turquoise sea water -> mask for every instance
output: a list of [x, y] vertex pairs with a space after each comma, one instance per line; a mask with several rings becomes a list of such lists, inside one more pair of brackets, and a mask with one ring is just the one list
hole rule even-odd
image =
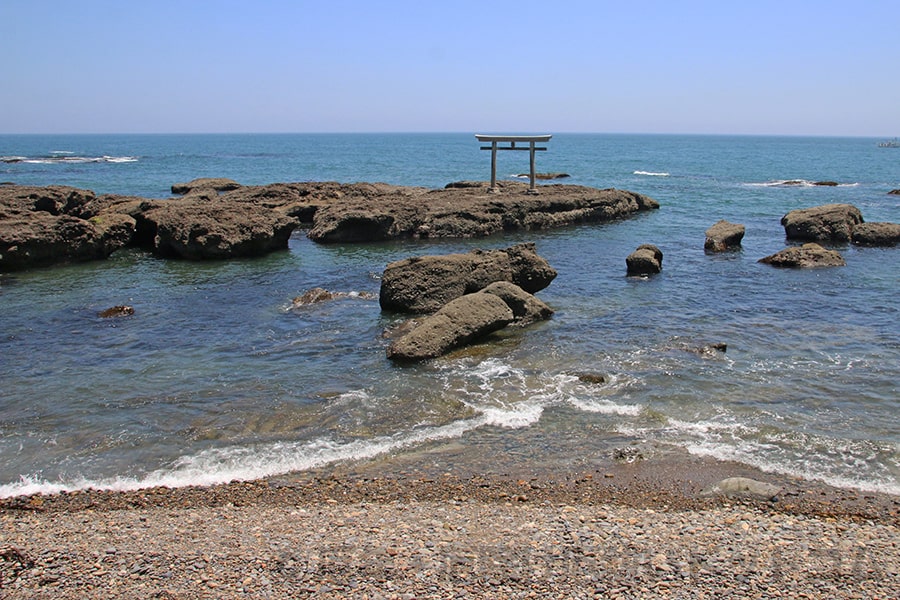
[[[398, 455], [453, 444], [518, 456], [578, 465], [602, 464], [615, 446], [638, 445], [649, 455], [675, 447], [839, 485], [900, 493], [900, 249], [841, 248], [847, 267], [804, 271], [778, 270], [756, 261], [786, 246], [779, 219], [789, 210], [835, 202], [854, 203], [868, 221], [900, 221], [900, 197], [886, 193], [900, 187], [900, 150], [878, 148], [874, 139], [830, 138], [557, 134], [537, 158], [538, 170], [570, 173], [567, 183], [627, 189], [657, 198], [662, 209], [621, 222], [478, 239], [335, 246], [316, 246], [297, 230], [288, 249], [260, 259], [200, 263], [166, 260], [128, 249], [106, 261], [0, 275], [0, 496], [86, 487], [125, 488], [217, 482], [283, 473], [361, 457]], [[488, 179], [490, 157], [470, 134], [284, 135], [0, 136], [0, 181], [39, 185], [66, 184], [101, 192], [167, 198], [171, 184], [203, 176], [229, 177], [245, 184], [314, 180], [371, 181], [439, 187], [456, 180]], [[539, 296], [557, 311], [550, 322], [503, 334], [476, 348], [416, 367], [396, 367], [386, 359], [382, 331], [398, 318], [380, 311], [377, 300], [355, 297], [290, 311], [291, 299], [313, 287], [376, 294], [385, 264], [407, 256], [501, 247], [532, 240], [560, 274]], [[704, 231], [720, 218], [745, 224], [747, 232], [741, 252], [709, 256], [703, 252]], [[651, 279], [625, 278], [625, 256], [641, 243], [654, 243], [664, 251], [663, 273]], [[499, 175], [527, 172], [527, 153], [499, 153]], [[104, 321], [96, 312], [119, 303], [135, 307], [134, 317]], [[690, 351], [710, 343], [727, 343], [728, 352], [705, 355]], [[607, 384], [587, 384], [577, 378], [582, 373], [604, 374]], [[807, 185], [817, 181], [836, 181], [838, 186]]]

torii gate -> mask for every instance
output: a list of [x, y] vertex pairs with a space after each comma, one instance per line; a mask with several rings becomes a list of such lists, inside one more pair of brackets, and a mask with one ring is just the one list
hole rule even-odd
[[[530, 186], [528, 193], [534, 194], [538, 193], [535, 187], [535, 151], [546, 151], [547, 147], [536, 147], [536, 143], [550, 141], [552, 134], [530, 136], [510, 135], [492, 135], [474, 134], [479, 142], [490, 142], [491, 146], [482, 146], [480, 150], [491, 150], [491, 184], [488, 192], [495, 193], [500, 191], [496, 184], [496, 154], [498, 150], [513, 150], [530, 151]], [[528, 143], [527, 147], [521, 146], [517, 147], [516, 143]], [[498, 143], [509, 143], [509, 146], [498, 146]]]

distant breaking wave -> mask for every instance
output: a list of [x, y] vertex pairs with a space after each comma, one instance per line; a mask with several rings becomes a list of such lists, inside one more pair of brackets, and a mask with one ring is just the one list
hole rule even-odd
[[95, 163], [129, 163], [138, 161], [138, 157], [128, 156], [110, 156], [106, 155], [97, 157], [86, 157], [73, 155], [74, 153], [66, 151], [54, 151], [45, 156], [34, 157], [16, 156], [0, 156], [0, 162], [11, 164], [17, 163], [34, 164], [72, 164]]
[[635, 175], [647, 176], [664, 177], [669, 177], [671, 173], [665, 172], [654, 172], [637, 170], [632, 173]]
[[860, 183], [840, 183], [832, 181], [813, 181], [801, 179], [792, 179], [788, 180], [775, 180], [763, 182], [748, 183], [744, 185], [755, 187], [856, 187]]

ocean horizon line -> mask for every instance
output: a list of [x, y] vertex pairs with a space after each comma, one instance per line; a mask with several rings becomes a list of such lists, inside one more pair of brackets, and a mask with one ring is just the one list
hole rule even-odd
[[410, 135], [472, 135], [476, 133], [520, 135], [545, 134], [583, 136], [637, 136], [658, 137], [755, 138], [840, 139], [875, 140], [892, 139], [898, 136], [869, 134], [865, 135], [788, 133], [672, 132], [579, 131], [562, 130], [558, 131], [542, 130], [480, 130], [436, 130], [432, 131], [418, 130], [305, 131], [171, 131], [143, 132], [139, 131], [103, 132], [0, 132], [0, 137], [28, 137], [81, 136], [87, 137], [110, 136], [251, 136], [268, 135], [273, 136], [308, 135], [312, 136], [321, 135], [341, 136], [346, 135]]

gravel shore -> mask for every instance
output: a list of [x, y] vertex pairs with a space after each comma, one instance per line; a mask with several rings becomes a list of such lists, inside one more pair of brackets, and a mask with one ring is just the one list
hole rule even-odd
[[701, 494], [702, 487], [723, 475], [753, 475], [744, 467], [706, 461], [673, 465], [648, 463], [616, 465], [602, 471], [504, 474], [435, 473], [409, 465], [302, 473], [276, 479], [204, 488], [154, 489], [129, 492], [84, 492], [0, 500], [0, 598], [156, 598], [184, 600], [206, 598], [812, 598], [896, 598], [900, 589], [900, 498], [835, 489], [813, 483], [754, 474], [781, 487], [779, 496], [767, 499]]

